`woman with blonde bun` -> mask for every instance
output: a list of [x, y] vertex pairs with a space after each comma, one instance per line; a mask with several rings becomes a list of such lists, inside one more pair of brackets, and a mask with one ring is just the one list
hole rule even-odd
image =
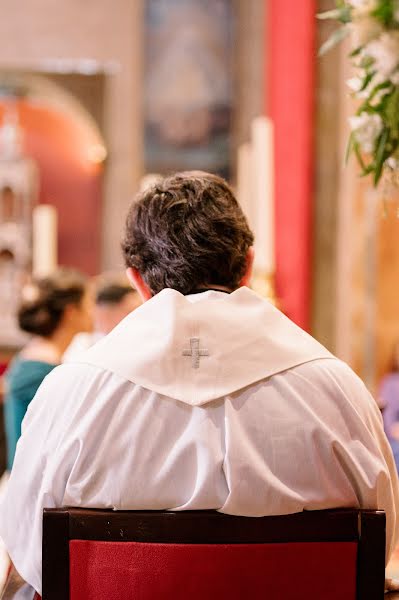
[[75, 270], [62, 268], [50, 276], [35, 280], [23, 289], [22, 302], [18, 311], [18, 320], [20, 328], [33, 336], [22, 350], [14, 359], [6, 373], [5, 424], [7, 443], [7, 465], [10, 470], [13, 463], [17, 442], [21, 434], [21, 424], [29, 404], [43, 380], [61, 361], [63, 353], [78, 332], [91, 330], [91, 314], [92, 302], [85, 277]]

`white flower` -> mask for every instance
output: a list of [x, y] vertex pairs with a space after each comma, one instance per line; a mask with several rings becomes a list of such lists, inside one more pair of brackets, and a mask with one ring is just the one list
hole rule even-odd
[[350, 26], [352, 31], [352, 43], [354, 48], [358, 48], [367, 44], [372, 40], [380, 36], [383, 31], [383, 27], [379, 21], [372, 17], [366, 15], [360, 17], [352, 22]]
[[377, 114], [369, 114], [364, 112], [357, 116], [349, 117], [350, 126], [356, 140], [359, 144], [364, 152], [369, 153], [373, 152], [376, 140], [381, 132], [383, 125], [381, 117]]
[[399, 85], [399, 70], [396, 70], [391, 76], [390, 78], [391, 82], [395, 85]]
[[363, 51], [363, 54], [373, 59], [374, 61], [373, 65], [380, 79], [385, 80], [389, 79], [390, 77], [399, 65], [399, 31], [393, 31], [391, 32], [382, 34], [378, 39], [373, 40], [366, 45]]
[[[363, 84], [363, 79], [359, 77], [355, 77], [351, 79], [347, 80], [347, 84], [353, 92], [356, 97], [361, 100], [368, 100], [375, 87], [383, 83], [387, 82], [387, 78], [381, 77], [379, 73], [376, 73], [372, 78], [364, 89], [360, 89]], [[376, 92], [370, 102], [371, 105], [374, 106], [379, 103], [384, 95], [391, 92], [391, 88], [386, 88], [384, 87]]]
[[398, 160], [393, 157], [388, 157], [390, 158], [386, 159], [385, 164], [387, 166], [393, 170], [395, 170], [397, 169], [399, 165]]
[[378, 4], [377, 0], [349, 0], [348, 4], [355, 8], [373, 10], [377, 5]]
[[354, 92], [359, 92], [362, 86], [362, 79], [359, 77], [355, 77], [348, 79], [346, 82], [347, 86]]
[[378, 4], [378, 0], [349, 0], [349, 4], [353, 9], [353, 17], [355, 18], [359, 16], [370, 14], [370, 12], [377, 8]]
[[390, 90], [385, 88], [382, 88], [375, 93], [373, 97], [369, 102], [370, 106], [375, 107], [379, 105], [386, 94], [390, 92]]

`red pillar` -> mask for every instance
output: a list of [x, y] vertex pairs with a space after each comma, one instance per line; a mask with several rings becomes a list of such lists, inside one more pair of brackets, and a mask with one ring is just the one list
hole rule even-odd
[[276, 286], [282, 309], [292, 320], [305, 329], [309, 329], [310, 313], [311, 238], [313, 192], [313, 134], [315, 70], [315, 24], [316, 0], [266, 0], [268, 10], [266, 43], [267, 69], [266, 77], [267, 85], [266, 111], [271, 117], [275, 126], [275, 147], [276, 249]]

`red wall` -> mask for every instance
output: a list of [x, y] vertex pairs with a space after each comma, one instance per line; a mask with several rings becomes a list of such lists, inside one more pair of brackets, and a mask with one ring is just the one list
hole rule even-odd
[[313, 124], [314, 102], [315, 28], [316, 0], [269, 0], [267, 4], [268, 10], [266, 45], [266, 54], [268, 58], [266, 111], [274, 121], [275, 133], [276, 261], [276, 287], [282, 310], [301, 327], [308, 329], [310, 318], [311, 236], [313, 192]]
[[[18, 103], [18, 112], [24, 135], [24, 152], [38, 162], [40, 173], [40, 183], [39, 202], [51, 204], [57, 208], [59, 227], [59, 264], [76, 267], [89, 274], [96, 274], [100, 268], [101, 226], [101, 165], [90, 162], [88, 155], [90, 149], [97, 139], [88, 126], [84, 126], [80, 120], [74, 119], [62, 112], [41, 104], [23, 100]], [[2, 122], [4, 107], [0, 102], [0, 117]]]

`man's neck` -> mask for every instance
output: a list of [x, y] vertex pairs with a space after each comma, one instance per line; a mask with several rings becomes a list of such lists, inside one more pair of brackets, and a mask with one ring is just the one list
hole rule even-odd
[[186, 295], [201, 293], [208, 291], [218, 291], [226, 293], [232, 293], [233, 291], [232, 289], [225, 286], [215, 285], [210, 284], [208, 285], [200, 285], [196, 288], [191, 291], [187, 294]]

